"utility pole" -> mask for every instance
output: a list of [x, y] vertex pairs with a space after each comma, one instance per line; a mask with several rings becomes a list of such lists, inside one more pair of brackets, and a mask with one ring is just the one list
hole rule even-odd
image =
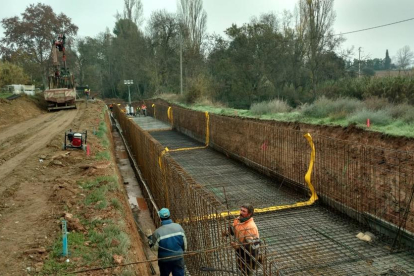
[[359, 52], [359, 65], [358, 78], [362, 77], [361, 76], [361, 65], [360, 67], [361, 63], [361, 59], [360, 61], [361, 57], [361, 47], [358, 48]]
[[183, 77], [182, 70], [183, 72], [182, 65], [182, 35], [180, 30], [180, 94], [183, 95]]
[[133, 80], [124, 80], [124, 84], [127, 85], [128, 85], [128, 90], [129, 96], [128, 100], [129, 102], [129, 106], [131, 106], [131, 100], [130, 89], [130, 85], [134, 84], [133, 83]]

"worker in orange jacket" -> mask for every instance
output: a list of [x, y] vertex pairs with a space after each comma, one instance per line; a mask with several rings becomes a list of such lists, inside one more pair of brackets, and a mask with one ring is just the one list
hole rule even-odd
[[232, 227], [229, 227], [229, 231], [223, 233], [226, 237], [229, 234], [234, 235], [237, 241], [235, 242], [231, 242], [232, 247], [236, 250], [236, 255], [238, 268], [242, 274], [247, 276], [252, 274], [255, 269], [258, 260], [260, 243], [259, 234], [258, 229], [253, 219], [254, 209], [251, 204], [245, 204], [240, 207], [240, 216], [236, 218], [233, 222]]

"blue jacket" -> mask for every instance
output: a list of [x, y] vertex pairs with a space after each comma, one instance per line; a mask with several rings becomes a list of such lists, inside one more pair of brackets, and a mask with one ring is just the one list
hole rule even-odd
[[167, 257], [176, 256], [176, 257], [159, 261], [170, 261], [177, 260], [183, 258], [183, 253], [187, 248], [187, 242], [185, 234], [183, 228], [178, 223], [173, 223], [171, 219], [162, 221], [162, 226], [157, 229], [149, 238], [149, 243], [153, 250], [158, 250], [158, 258], [163, 258]]

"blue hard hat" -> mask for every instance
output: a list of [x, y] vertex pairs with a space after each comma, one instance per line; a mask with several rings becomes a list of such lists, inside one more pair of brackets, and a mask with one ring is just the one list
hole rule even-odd
[[169, 209], [166, 208], [162, 208], [158, 213], [160, 217], [160, 218], [164, 219], [162, 218], [168, 218], [170, 217], [170, 213]]

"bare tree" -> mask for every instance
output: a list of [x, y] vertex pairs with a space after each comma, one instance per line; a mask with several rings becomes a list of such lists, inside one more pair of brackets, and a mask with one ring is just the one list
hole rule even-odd
[[178, 3], [178, 13], [180, 18], [182, 33], [184, 37], [188, 42], [190, 47], [194, 50], [199, 51], [206, 31], [207, 17], [207, 13], [203, 9], [203, 4], [202, 0], [180, 0]]
[[410, 66], [413, 61], [414, 57], [414, 55], [413, 51], [411, 51], [409, 46], [407, 45], [397, 51], [396, 62], [397, 67], [398, 65], [399, 70], [401, 70], [405, 71]]
[[299, 16], [300, 18], [297, 30], [304, 33], [307, 60], [310, 73], [311, 81], [314, 92], [317, 84], [318, 84], [318, 70], [320, 66], [320, 57], [325, 53], [334, 50], [340, 43], [343, 39], [338, 36], [333, 36], [333, 32], [332, 27], [334, 23], [336, 16], [333, 8], [334, 0], [299, 0]]
[[124, 8], [123, 15], [121, 15], [118, 11], [115, 15], [116, 20], [118, 21], [121, 19], [128, 19], [135, 23], [138, 26], [142, 24], [143, 20], [143, 5], [141, 1], [142, 0], [124, 0]]

